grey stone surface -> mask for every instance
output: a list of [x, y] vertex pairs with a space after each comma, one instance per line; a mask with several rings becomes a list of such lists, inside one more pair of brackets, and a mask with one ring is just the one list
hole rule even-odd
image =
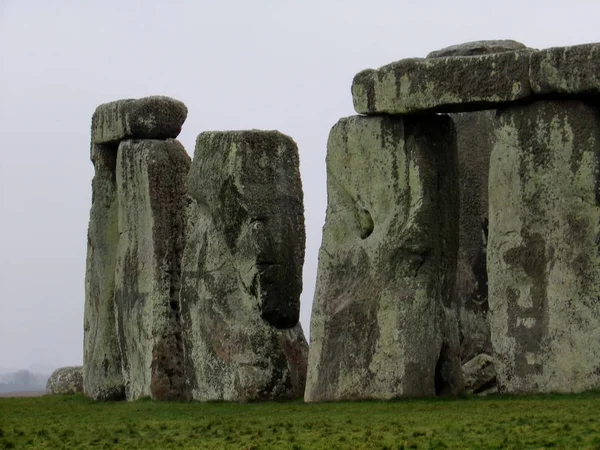
[[184, 244], [185, 212], [187, 200], [186, 182], [191, 160], [182, 145], [177, 140], [163, 140], [125, 140], [119, 146], [116, 168], [119, 240], [116, 253], [115, 278], [115, 300], [118, 335], [122, 358], [127, 400], [148, 397], [161, 400], [183, 398], [185, 384], [179, 301], [178, 295], [181, 282], [181, 260]]
[[558, 47], [542, 50], [532, 54], [530, 65], [530, 81], [533, 92], [538, 95], [574, 95], [587, 96], [600, 94], [600, 43], [595, 43], [565, 47]]
[[467, 362], [463, 366], [463, 371], [465, 382], [465, 388], [468, 393], [480, 393], [484, 392], [488, 393], [492, 393], [493, 389], [497, 389], [496, 382], [496, 373], [493, 358], [486, 354], [479, 354]]
[[189, 177], [190, 200], [185, 248], [182, 265], [182, 281], [181, 300], [186, 370], [192, 398], [204, 401], [214, 400], [243, 401], [301, 397], [304, 391], [308, 348], [302, 329], [298, 322], [305, 246], [303, 197], [297, 148], [292, 139], [278, 132], [253, 130], [229, 132], [205, 132], [198, 136], [194, 159]]
[[115, 101], [98, 106], [93, 116], [91, 132], [93, 144], [114, 144], [129, 138], [158, 139], [176, 138], [179, 134], [182, 126], [187, 116], [187, 107], [180, 101], [164, 96], [151, 96], [139, 99], [127, 99]]
[[483, 55], [425, 59], [415, 58], [398, 61], [382, 67], [376, 70], [370, 69], [362, 71], [354, 77], [352, 88], [354, 108], [359, 114], [403, 114], [423, 112], [459, 112], [476, 110], [493, 109], [505, 103], [528, 99], [532, 94], [529, 82], [529, 62], [530, 50], [498, 53]]
[[72, 366], [70, 367], [65, 367], [57, 369], [51, 374], [47, 382], [46, 389], [46, 393], [49, 395], [57, 395], [74, 394], [83, 392], [83, 366]]
[[458, 56], [468, 56], [506, 52], [520, 50], [528, 48], [523, 44], [513, 40], [481, 40], [479, 41], [473, 41], [450, 46], [442, 49], [430, 52], [427, 56], [427, 58], [449, 57]]
[[478, 393], [479, 396], [484, 396], [498, 394], [499, 392], [498, 387], [496, 384], [488, 389], [486, 389]]
[[92, 144], [92, 160], [94, 164], [95, 174], [92, 183], [92, 202], [88, 232], [85, 286], [84, 339], [83, 361], [84, 365], [84, 393], [95, 400], [114, 400], [123, 399], [125, 395], [121, 355], [117, 335], [114, 311], [114, 281], [117, 247], [119, 239], [116, 176], [117, 147]]
[[598, 237], [600, 233], [599, 159], [600, 145], [600, 114], [596, 108], [577, 101], [538, 101], [527, 106], [513, 107], [500, 111], [496, 119], [496, 137], [490, 163], [489, 188], [489, 208], [488, 275], [491, 336], [500, 391], [510, 393], [533, 392], [575, 392], [600, 388], [600, 260], [598, 256]]
[[449, 116], [432, 115], [419, 117], [351, 117], [341, 119], [331, 130], [327, 148], [327, 180], [328, 206], [319, 258], [318, 276], [311, 321], [311, 343], [305, 400], [309, 402], [369, 398], [385, 399], [407, 396], [422, 396], [460, 392], [463, 383], [458, 346], [458, 333], [452, 298], [458, 241], [458, 192], [455, 130]]
[[488, 182], [489, 160], [493, 145], [495, 111], [483, 111], [479, 112], [451, 114], [456, 129], [459, 170], [460, 211], [459, 244], [456, 285], [462, 361], [467, 361], [481, 353], [492, 354], [489, 325], [487, 317], [488, 305], [488, 296], [486, 254], [488, 219]]

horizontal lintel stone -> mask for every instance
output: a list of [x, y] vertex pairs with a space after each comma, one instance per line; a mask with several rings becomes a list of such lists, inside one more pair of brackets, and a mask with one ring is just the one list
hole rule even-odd
[[165, 96], [152, 96], [139, 99], [129, 99], [119, 100], [103, 104], [97, 107], [92, 118], [92, 144], [115, 144], [123, 140], [132, 138], [145, 139], [161, 139], [176, 138], [179, 134], [188, 112], [187, 108], [183, 102]]
[[600, 94], [600, 43], [595, 43], [564, 47], [555, 47], [535, 52], [531, 55], [530, 68], [530, 81], [533, 92], [537, 95], [578, 95], [583, 96]]
[[401, 60], [382, 67], [376, 70], [368, 69], [357, 74], [353, 80], [352, 91], [355, 110], [361, 114], [404, 114], [424, 112], [449, 112], [491, 109], [510, 102], [523, 101], [532, 96], [529, 80], [529, 58], [532, 50], [525, 49], [516, 51], [481, 55], [432, 58], [414, 58]]

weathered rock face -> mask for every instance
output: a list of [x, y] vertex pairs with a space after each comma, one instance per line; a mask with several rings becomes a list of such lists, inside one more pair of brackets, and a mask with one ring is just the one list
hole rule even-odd
[[497, 108], [504, 103], [526, 99], [532, 95], [529, 80], [529, 57], [532, 50], [520, 50], [516, 51], [472, 56], [462, 56], [438, 58], [415, 58], [402, 60], [382, 67], [376, 70], [370, 69], [358, 73], [353, 80], [352, 92], [355, 111], [361, 114], [404, 114], [422, 112], [456, 112]]
[[[150, 97], [138, 100], [123, 100], [99, 106], [93, 116], [91, 158], [95, 167], [89, 229], [86, 275], [86, 298], [84, 322], [84, 391], [90, 398], [102, 400], [132, 399], [145, 396], [161, 399], [181, 398], [184, 389], [181, 327], [179, 321], [180, 260], [182, 255], [185, 223], [186, 179], [190, 161], [181, 144], [169, 138], [176, 137], [188, 111], [182, 103], [165, 97]], [[167, 140], [128, 140], [129, 137], [163, 138]]]
[[49, 395], [57, 395], [74, 394], [83, 392], [83, 366], [73, 366], [71, 367], [65, 367], [55, 370], [48, 379], [46, 387], [46, 393]]
[[[460, 211], [459, 251], [457, 269], [457, 297], [462, 361], [468, 361], [482, 353], [491, 354], [492, 350], [488, 318], [486, 250], [488, 229], [488, 183], [489, 161], [493, 143], [495, 111], [478, 111], [474, 112], [450, 114], [456, 127], [459, 168]], [[527, 48], [524, 44], [510, 40], [478, 41], [461, 44], [430, 53], [427, 57], [468, 56], [507, 52]]]
[[188, 210], [188, 222], [182, 266], [181, 304], [185, 338], [184, 345], [186, 367], [193, 398], [201, 401], [218, 400], [241, 401], [301, 397], [304, 390], [306, 373], [307, 344], [298, 320], [305, 242], [303, 199], [296, 143], [282, 133], [254, 130], [235, 132], [208, 132], [199, 134], [188, 184], [191, 201]]
[[447, 47], [436, 51], [430, 52], [427, 56], [427, 58], [449, 57], [460, 56], [469, 56], [507, 52], [525, 49], [528, 48], [523, 44], [513, 40], [482, 40], [480, 41], [473, 41]]
[[332, 128], [328, 142], [327, 165], [328, 207], [319, 259], [318, 277], [311, 322], [311, 341], [308, 376], [305, 400], [309, 402], [348, 399], [431, 395], [458, 392], [462, 387], [462, 376], [458, 353], [456, 318], [452, 311], [452, 297], [458, 240], [458, 194], [455, 132], [450, 117], [432, 115], [419, 117], [351, 117], [342, 119]]
[[83, 369], [84, 377], [84, 390], [87, 396], [97, 400], [114, 400], [123, 399], [125, 395], [121, 356], [117, 335], [114, 300], [114, 280], [116, 264], [116, 253], [119, 240], [116, 173], [117, 148], [110, 146], [92, 144], [92, 159], [95, 169], [95, 174], [92, 183], [92, 202], [88, 232], [85, 289], [84, 335]]
[[489, 188], [490, 215], [488, 253], [489, 297], [491, 333], [500, 390], [504, 392], [576, 392], [600, 387], [600, 263], [598, 256], [598, 237], [600, 233], [599, 163], [600, 143], [600, 113], [593, 107], [577, 101], [539, 101], [527, 106], [513, 107], [498, 112], [496, 127], [496, 137], [490, 165]]
[[460, 211], [459, 246], [456, 287], [461, 343], [461, 360], [467, 361], [481, 353], [492, 354], [489, 325], [487, 317], [488, 305], [488, 294], [486, 258], [486, 249], [488, 229], [488, 185], [489, 159], [493, 144], [495, 111], [476, 112], [453, 114], [451, 116], [456, 128], [459, 168]]
[[153, 96], [140, 99], [132, 99], [120, 100], [100, 105], [96, 110], [92, 119], [92, 143], [97, 144], [117, 143], [122, 140], [131, 138], [146, 139], [162, 139], [175, 138], [179, 135], [182, 126], [187, 116], [187, 107], [180, 101], [165, 96]]
[[496, 388], [496, 373], [493, 358], [486, 354], [479, 354], [463, 365], [463, 372], [465, 380], [465, 388], [468, 393], [493, 393]]
[[191, 160], [181, 144], [175, 140], [127, 140], [120, 143], [116, 167], [119, 240], [116, 257], [115, 296], [118, 334], [122, 357], [127, 399], [134, 399], [146, 396], [158, 399], [174, 399], [183, 397], [185, 381], [183, 371], [183, 352], [179, 313], [180, 266], [184, 243], [185, 210], [187, 201], [186, 182]]
[[600, 95], [600, 43], [565, 47], [548, 48], [531, 54], [530, 71], [531, 86], [534, 93], [540, 95]]

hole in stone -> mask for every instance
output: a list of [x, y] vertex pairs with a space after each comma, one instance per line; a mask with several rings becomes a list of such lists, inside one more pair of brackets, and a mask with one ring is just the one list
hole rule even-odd
[[369, 237], [372, 233], [374, 229], [374, 223], [371, 214], [366, 210], [361, 208], [358, 212], [359, 225], [360, 229], [360, 235], [361, 239], [365, 239]]

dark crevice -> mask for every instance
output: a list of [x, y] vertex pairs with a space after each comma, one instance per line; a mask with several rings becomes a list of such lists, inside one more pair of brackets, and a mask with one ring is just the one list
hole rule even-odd
[[369, 237], [373, 233], [374, 227], [374, 223], [371, 214], [366, 209], [360, 208], [358, 211], [358, 218], [360, 230], [360, 235], [361, 239], [365, 239]]

